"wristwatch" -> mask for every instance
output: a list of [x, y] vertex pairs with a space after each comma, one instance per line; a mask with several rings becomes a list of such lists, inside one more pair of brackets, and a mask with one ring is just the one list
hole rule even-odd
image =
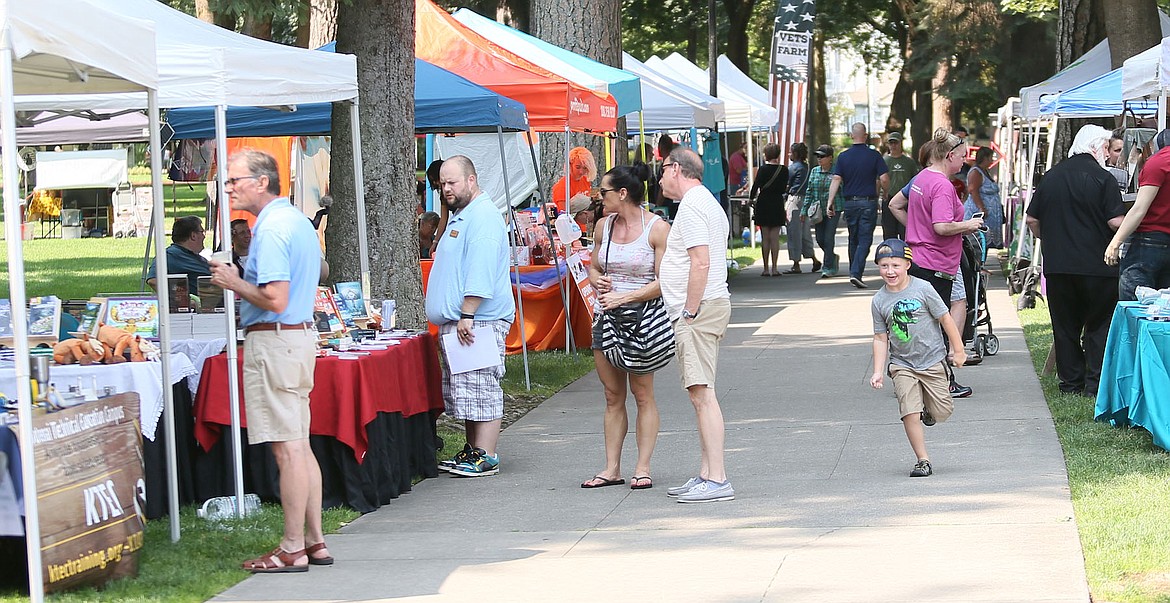
[[461, 319], [474, 320], [475, 316], [473, 313], [461, 313]]
[[693, 320], [693, 319], [697, 318], [699, 311], [698, 307], [695, 312], [691, 312], [685, 308], [682, 311], [681, 315], [683, 319]]

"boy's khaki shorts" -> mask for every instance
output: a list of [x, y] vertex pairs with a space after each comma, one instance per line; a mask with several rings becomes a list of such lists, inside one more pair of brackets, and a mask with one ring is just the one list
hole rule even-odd
[[941, 362], [924, 370], [918, 370], [892, 363], [889, 367], [900, 409], [900, 418], [926, 410], [937, 422], [943, 422], [953, 414], [954, 407], [949, 388], [949, 379], [944, 364]]

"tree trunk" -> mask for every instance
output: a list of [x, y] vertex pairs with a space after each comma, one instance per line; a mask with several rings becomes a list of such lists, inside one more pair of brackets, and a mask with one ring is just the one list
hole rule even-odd
[[[351, 0], [340, 4], [337, 16], [337, 52], [357, 55], [360, 113], [370, 271], [371, 299], [396, 299], [398, 324], [408, 328], [426, 328], [418, 250], [415, 185], [416, 148], [413, 134], [414, 38], [415, 10], [413, 0]], [[334, 200], [326, 232], [327, 255], [333, 281], [353, 281], [361, 278], [357, 246], [357, 226], [349, 107], [342, 102], [334, 106], [330, 176], [330, 190]]]
[[[1066, 68], [1106, 37], [1103, 0], [1060, 0], [1059, 7], [1057, 46], [1057, 70]], [[1071, 145], [1074, 131], [1087, 122], [1086, 120], [1059, 120], [1054, 144], [1053, 155], [1054, 163], [1067, 156], [1067, 152]]]
[[271, 40], [272, 36], [272, 26], [273, 16], [271, 13], [265, 14], [259, 14], [252, 12], [244, 14], [242, 33], [251, 37], [264, 40]]
[[[937, 128], [943, 128], [950, 129], [955, 125], [951, 123], [952, 115], [952, 101], [948, 98], [940, 94], [933, 94], [931, 131]], [[939, 90], [946, 82], [949, 65], [948, 61], [946, 59], [939, 61], [935, 76], [930, 82], [932, 90]]]
[[933, 90], [930, 80], [916, 80], [915, 85], [915, 105], [911, 120], [911, 136], [916, 145], [914, 157], [917, 161], [917, 147], [931, 140], [933, 135]]
[[811, 103], [808, 117], [810, 140], [809, 146], [811, 151], [821, 144], [831, 144], [831, 136], [830, 117], [826, 89], [826, 77], [824, 59], [825, 50], [824, 35], [819, 29], [814, 31], [811, 55], [811, 61], [812, 69], [809, 83]]
[[[309, 20], [310, 29], [308, 45], [309, 48], [318, 48], [335, 40], [337, 35], [338, 8], [336, 0], [311, 0]], [[413, 49], [413, 40], [410, 45]]]
[[308, 2], [300, 2], [296, 8], [296, 15], [295, 46], [302, 48], [310, 48], [311, 26], [311, 7]]
[[[530, 17], [534, 36], [552, 44], [611, 66], [621, 68], [621, 0], [598, 0], [590, 2], [568, 3], [558, 0], [532, 0]], [[551, 199], [551, 186], [565, 173], [565, 138], [563, 134], [541, 135], [541, 174], [544, 181], [546, 198]], [[597, 163], [599, 175], [605, 171], [603, 139], [594, 135], [572, 134], [569, 139], [570, 146], [584, 146], [592, 152]], [[625, 155], [624, 146], [620, 145], [621, 155]]]
[[1116, 69], [1121, 67], [1125, 60], [1158, 44], [1161, 39], [1158, 11], [1155, 0], [1112, 0], [1109, 9], [1105, 11], [1105, 27], [1110, 45], [1112, 69]]
[[495, 16], [496, 20], [521, 31], [528, 32], [530, 29], [530, 3], [526, 0], [497, 0], [497, 4]]
[[[900, 74], [892, 95], [890, 110], [885, 126], [887, 132], [899, 131], [905, 134], [907, 124], [913, 112], [914, 90], [908, 75], [904, 69]], [[915, 143], [920, 142], [915, 139]]]
[[[729, 35], [727, 36], [726, 53], [730, 61], [746, 74], [750, 73], [748, 62], [748, 46], [751, 36], [748, 35], [748, 28], [757, 0], [723, 0], [722, 4], [729, 20]], [[710, 60], [714, 60], [713, 56]]]
[[216, 25], [235, 32], [238, 20], [238, 16], [235, 12], [228, 10], [222, 10], [213, 12], [213, 18]]
[[205, 22], [214, 24], [216, 23], [215, 14], [210, 7], [209, 0], [195, 0], [195, 16], [200, 20]]

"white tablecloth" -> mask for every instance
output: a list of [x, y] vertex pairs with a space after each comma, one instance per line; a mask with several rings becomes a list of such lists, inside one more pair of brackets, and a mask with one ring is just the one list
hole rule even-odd
[[[141, 402], [140, 409], [142, 434], [149, 440], [154, 441], [157, 425], [163, 409], [162, 367], [159, 362], [127, 362], [113, 365], [92, 364], [87, 366], [77, 365], [50, 366], [50, 381], [61, 391], [65, 391], [72, 385], [80, 384], [84, 390], [90, 388], [96, 379], [99, 394], [106, 386], [115, 387], [115, 393], [138, 392]], [[185, 354], [171, 353], [170, 358], [171, 380], [173, 385], [186, 377], [196, 375], [197, 371], [189, 358]], [[15, 399], [17, 388], [14, 368], [0, 369], [0, 390]]]

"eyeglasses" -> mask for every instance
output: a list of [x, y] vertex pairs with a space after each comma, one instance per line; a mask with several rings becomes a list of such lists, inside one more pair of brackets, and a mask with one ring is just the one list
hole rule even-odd
[[225, 185], [235, 186], [239, 181], [247, 179], [259, 178], [261, 175], [249, 175], [245, 176], [242, 176], [225, 179]]
[[664, 163], [662, 167], [663, 167], [664, 170], [669, 167], [679, 166], [679, 163], [675, 162], [673, 163]]
[[604, 197], [607, 193], [612, 192], [617, 192], [621, 189], [615, 189], [599, 188], [599, 196]]

